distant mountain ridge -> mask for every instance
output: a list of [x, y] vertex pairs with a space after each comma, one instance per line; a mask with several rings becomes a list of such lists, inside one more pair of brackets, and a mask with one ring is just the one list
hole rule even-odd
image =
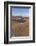
[[29, 17], [17, 16], [12, 16], [12, 19], [23, 18], [27, 18], [28, 20]]
[[13, 21], [23, 21], [27, 19], [29, 19], [29, 17], [25, 17], [19, 16], [12, 16], [11, 19]]

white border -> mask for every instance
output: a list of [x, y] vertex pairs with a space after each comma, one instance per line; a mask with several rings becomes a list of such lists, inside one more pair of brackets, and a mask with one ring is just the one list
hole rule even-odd
[[[33, 6], [31, 5], [22, 5], [12, 4], [10, 5], [9, 3], [8, 8], [8, 17], [9, 15], [8, 20], [9, 24], [8, 22], [9, 26], [8, 25], [9, 34], [9, 41], [22, 41], [25, 40], [23, 41], [29, 40], [33, 40], [33, 27], [32, 29], [33, 25]], [[31, 11], [29, 15], [29, 34], [30, 32], [29, 36], [22, 37], [24, 36], [18, 37], [14, 37], [10, 38], [10, 6], [28, 6], [29, 7], [30, 6], [31, 7]]]

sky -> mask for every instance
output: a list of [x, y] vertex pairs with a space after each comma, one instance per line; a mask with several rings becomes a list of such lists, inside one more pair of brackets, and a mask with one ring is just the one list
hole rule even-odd
[[29, 16], [29, 8], [12, 8], [12, 15], [15, 16]]

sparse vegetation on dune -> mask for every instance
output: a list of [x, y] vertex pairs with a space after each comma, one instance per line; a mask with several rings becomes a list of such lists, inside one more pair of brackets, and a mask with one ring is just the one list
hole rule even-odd
[[[19, 22], [15, 21], [12, 20], [12, 29], [11, 36], [28, 36], [29, 34], [29, 17], [24, 17], [25, 22], [24, 20], [24, 22], [21, 22], [17, 21]], [[16, 16], [16, 18], [17, 18], [17, 17]]]

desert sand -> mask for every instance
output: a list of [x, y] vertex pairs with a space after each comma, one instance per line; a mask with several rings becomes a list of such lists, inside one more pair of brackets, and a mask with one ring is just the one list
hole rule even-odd
[[[13, 37], [24, 36], [29, 36], [29, 17], [23, 17], [23, 19], [19, 19], [19, 17], [12, 17], [16, 19], [12, 20], [11, 21], [11, 33], [10, 33], [12, 38], [13, 35]], [[21, 18], [21, 17], [20, 16], [20, 18]], [[18, 19], [17, 20], [17, 18], [18, 18]]]

